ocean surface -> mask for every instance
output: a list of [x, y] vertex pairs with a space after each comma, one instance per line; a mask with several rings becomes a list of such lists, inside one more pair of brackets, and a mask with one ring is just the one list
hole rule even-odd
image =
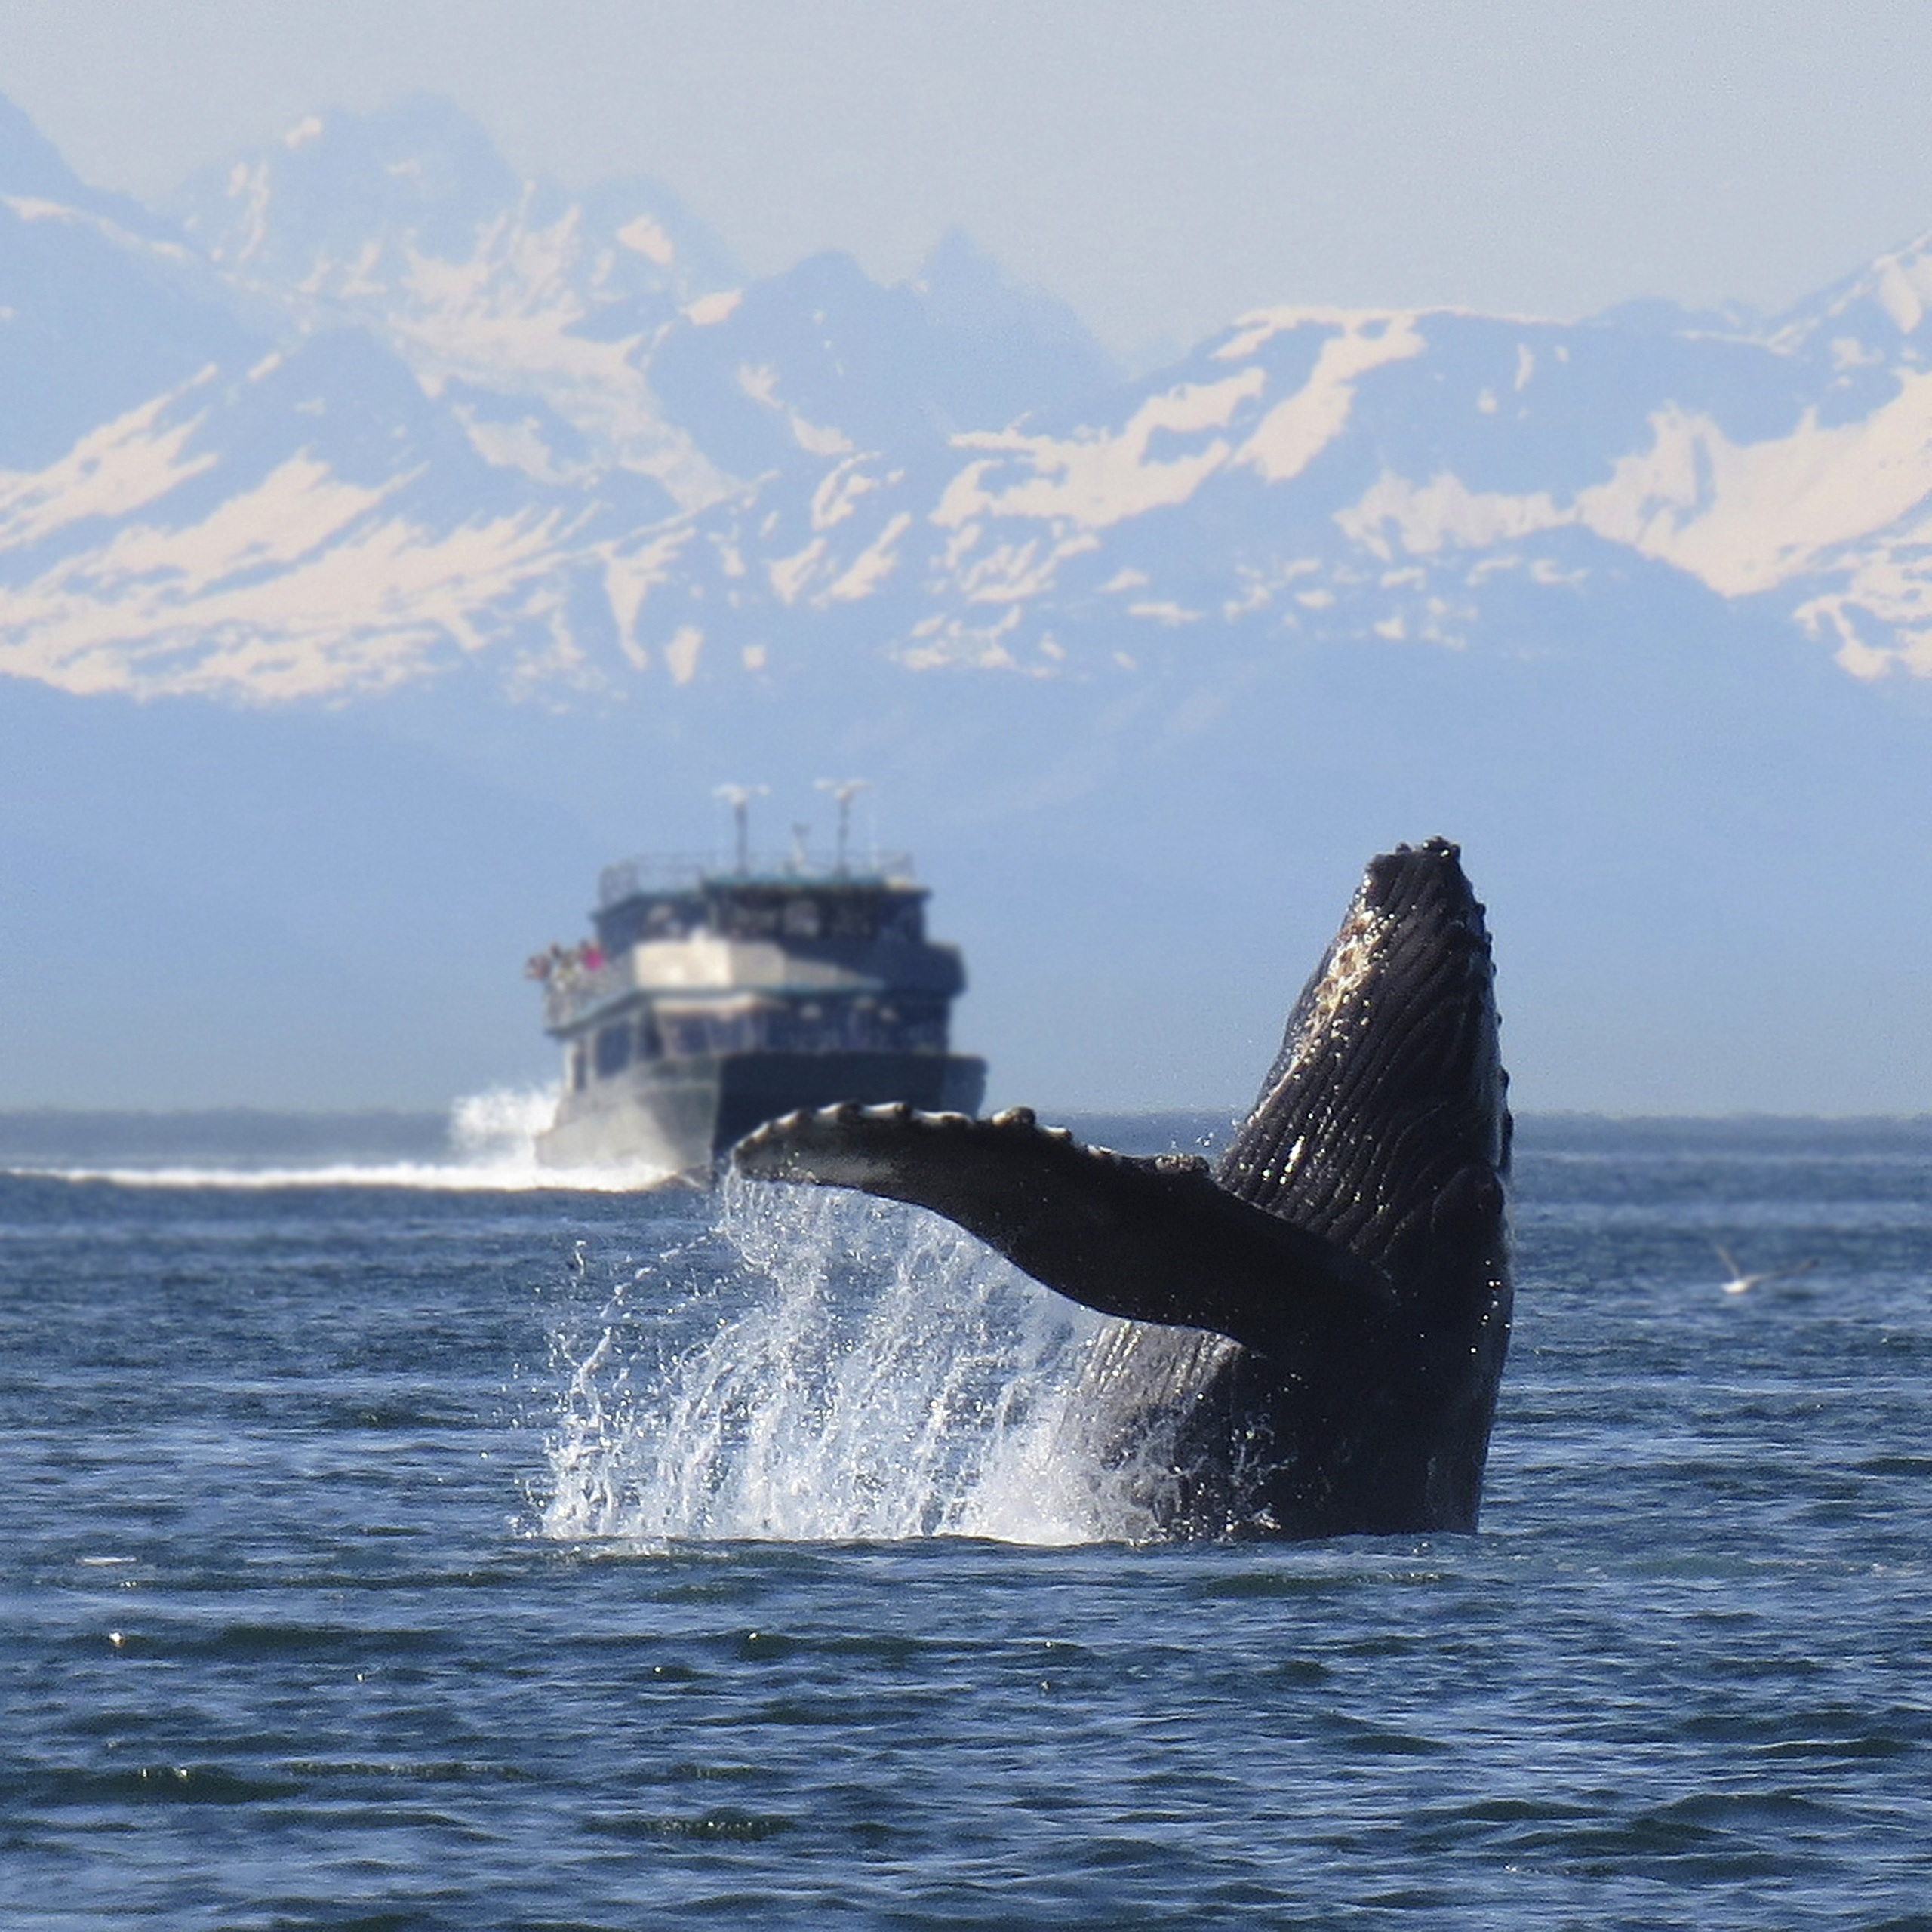
[[[1480, 1534], [1285, 1546], [1164, 1545], [1057, 1445], [1057, 1406], [1093, 1322], [912, 1212], [779, 1189], [707, 1195], [555, 1188], [503, 1152], [171, 1161], [155, 1144], [119, 1166], [101, 1139], [36, 1161], [22, 1129], [0, 1174], [1, 1927], [630, 1931], [657, 1927], [1932, 1927], [1932, 1124], [1530, 1122], [1518, 1143], [1517, 1317]], [[1816, 1266], [1730, 1294], [1719, 1245], [1748, 1271]]]

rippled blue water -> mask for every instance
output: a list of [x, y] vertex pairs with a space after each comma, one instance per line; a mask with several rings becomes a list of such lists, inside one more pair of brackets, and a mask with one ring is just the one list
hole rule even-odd
[[[144, 1186], [0, 1177], [1, 1592], [0, 1922], [8, 1927], [628, 1928], [692, 1926], [1932, 1927], [1932, 1138], [1921, 1128], [1620, 1129], [1582, 1124], [1528, 1130], [1518, 1173], [1519, 1315], [1479, 1537], [1279, 1546], [1031, 1546], [981, 1538], [709, 1542], [561, 1534], [553, 1492], [583, 1435], [586, 1364], [607, 1336], [596, 1453], [623, 1459], [654, 1414], [652, 1377], [683, 1372], [758, 1288], [701, 1199], [365, 1187]], [[1814, 1272], [1727, 1297], [1714, 1240], [1755, 1268], [1816, 1256]]]

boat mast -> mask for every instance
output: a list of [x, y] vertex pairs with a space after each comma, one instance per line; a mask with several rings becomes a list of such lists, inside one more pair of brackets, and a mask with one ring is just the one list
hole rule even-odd
[[815, 789], [830, 794], [838, 807], [835, 875], [841, 878], [847, 876], [851, 806], [852, 800], [862, 790], [870, 789], [871, 781], [860, 777], [841, 780], [820, 779], [814, 781]]
[[749, 804], [754, 797], [768, 795], [770, 788], [765, 785], [749, 786], [725, 783], [714, 788], [713, 796], [731, 806], [734, 820], [737, 875], [746, 878], [750, 870], [748, 812]]

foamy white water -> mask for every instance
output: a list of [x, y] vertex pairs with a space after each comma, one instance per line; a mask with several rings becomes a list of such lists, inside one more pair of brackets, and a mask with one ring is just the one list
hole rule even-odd
[[207, 1163], [26, 1166], [8, 1170], [78, 1181], [101, 1181], [130, 1187], [244, 1189], [349, 1186], [466, 1191], [568, 1190], [616, 1192], [654, 1186], [670, 1178], [664, 1170], [641, 1163], [566, 1169], [539, 1165], [534, 1143], [553, 1116], [557, 1095], [554, 1088], [498, 1088], [459, 1099], [452, 1105], [449, 1136], [452, 1157], [445, 1161], [338, 1161], [254, 1165]]
[[955, 1534], [1043, 1545], [1143, 1538], [1153, 1532], [1124, 1473], [1103, 1475], [1072, 1402], [1086, 1352], [1114, 1326], [1050, 1294], [940, 1217], [857, 1195], [730, 1180], [721, 1191], [718, 1230], [737, 1269], [730, 1276], [666, 1306], [658, 1269], [620, 1285], [586, 1331], [555, 1338], [565, 1385], [549, 1450], [551, 1485], [540, 1513], [543, 1532], [558, 1539], [850, 1540]]

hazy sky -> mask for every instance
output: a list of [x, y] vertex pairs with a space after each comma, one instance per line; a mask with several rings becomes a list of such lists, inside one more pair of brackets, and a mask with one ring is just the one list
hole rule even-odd
[[1117, 349], [1188, 341], [1245, 307], [1266, 302], [1441, 302], [1572, 315], [1643, 294], [1781, 306], [1932, 224], [1932, 5], [1919, 0], [989, 0], [946, 5], [881, 0], [9, 0], [0, 14], [0, 84], [94, 182], [153, 195], [190, 169], [331, 103], [369, 107], [418, 88], [450, 94], [488, 125], [514, 162], [575, 182], [641, 171], [669, 182], [758, 272], [836, 245], [887, 278], [905, 275], [948, 225], [961, 223], [1014, 271], [1062, 293]]
[[[95, 183], [158, 198], [192, 169], [279, 134], [320, 107], [373, 108], [421, 88], [448, 94], [486, 125], [515, 164], [575, 183], [639, 171], [668, 182], [758, 273], [838, 245], [885, 279], [905, 276], [949, 226], [962, 225], [1012, 270], [1067, 297], [1118, 352], [1151, 360], [1260, 303], [1433, 303], [1572, 316], [1646, 294], [1782, 306], [1932, 226], [1932, 0], [0, 0], [0, 85]], [[1720, 1104], [1705, 1072], [1721, 1049], [1742, 1069], [1723, 1104], [1801, 1106], [1794, 1055], [1725, 983], [1709, 1051], [1688, 1004], [1647, 1030], [1638, 1075], [1586, 1031], [1600, 1001], [1546, 956], [1541, 1011], [1580, 1014], [1578, 1034], [1546, 1023], [1543, 1066], [1524, 1065], [1540, 1103], [1601, 1104], [1654, 1066], [1663, 1105]], [[1856, 1106], [1860, 1066], [1828, 1029], [1814, 1041], [1833, 1069], [1810, 1084], [1808, 1105]], [[1871, 1092], [1894, 1095], [1915, 1061], [1903, 1050], [1873, 1073]], [[1028, 1091], [1023, 1045], [994, 1051], [1013, 1097]], [[1909, 988], [1883, 1015], [1922, 1013], [1922, 989]], [[733, 759], [715, 776], [759, 777]], [[381, 1024], [417, 1025], [397, 1004]]]

